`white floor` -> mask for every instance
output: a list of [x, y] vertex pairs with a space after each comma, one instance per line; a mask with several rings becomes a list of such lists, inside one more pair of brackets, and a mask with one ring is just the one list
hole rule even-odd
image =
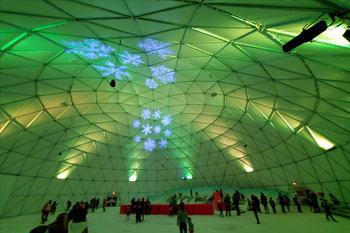
[[[336, 223], [331, 221], [327, 221], [324, 214], [313, 214], [305, 207], [305, 212], [299, 215], [293, 207], [291, 213], [285, 214], [280, 213], [276, 214], [259, 214], [261, 224], [257, 225], [252, 212], [248, 212], [236, 217], [234, 212], [232, 217], [219, 218], [217, 213], [213, 216], [191, 216], [194, 224], [196, 233], [209, 233], [218, 232], [223, 233], [228, 232], [232, 233], [255, 232], [253, 233], [265, 232], [302, 233], [310, 233], [314, 232], [321, 233], [342, 233], [349, 232], [350, 226], [350, 219], [343, 218], [338, 216], [334, 217], [340, 222]], [[104, 213], [100, 210], [88, 216], [89, 233], [114, 233], [121, 232], [125, 233], [130, 232], [141, 233], [156, 233], [161, 232], [170, 233], [179, 231], [176, 225], [176, 216], [172, 217], [161, 215], [157, 216], [153, 215], [146, 217], [144, 222], [136, 224], [134, 215], [131, 215], [131, 221], [125, 222], [125, 215], [119, 215], [119, 208], [115, 207], [113, 208], [107, 208], [107, 212]], [[29, 233], [31, 229], [40, 224], [40, 215], [30, 215], [10, 218], [0, 219], [0, 233]], [[49, 222], [53, 221], [55, 216], [49, 216]]]

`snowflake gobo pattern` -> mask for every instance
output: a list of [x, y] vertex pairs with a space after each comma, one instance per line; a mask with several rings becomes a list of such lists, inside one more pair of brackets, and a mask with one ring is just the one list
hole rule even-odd
[[170, 128], [169, 128], [173, 119], [169, 114], [163, 116], [162, 113], [159, 109], [152, 111], [149, 109], [143, 109], [139, 119], [135, 119], [132, 124], [134, 128], [139, 130], [139, 134], [134, 137], [134, 142], [139, 143], [143, 141], [145, 151], [152, 152], [158, 144], [159, 148], [166, 148], [168, 141], [167, 137], [171, 136], [172, 132]]
[[106, 58], [110, 57], [111, 55], [115, 50], [115, 49], [109, 46], [103, 44], [99, 41], [94, 39], [85, 39], [82, 41], [77, 42], [73, 41], [62, 41], [63, 44], [68, 47], [65, 51], [83, 56], [89, 59]]
[[95, 68], [103, 72], [101, 75], [104, 77], [114, 74], [114, 78], [121, 80], [122, 79], [121, 76], [130, 77], [130, 75], [127, 71], [126, 72], [127, 68], [126, 66], [122, 66], [116, 67], [115, 64], [109, 61], [106, 61], [105, 66], [97, 65], [91, 65]]
[[[122, 77], [130, 77], [131, 75], [127, 70], [129, 69], [128, 65], [138, 66], [145, 63], [142, 59], [140, 54], [135, 54], [125, 51], [119, 54], [115, 54], [115, 49], [109, 46], [104, 44], [100, 41], [95, 39], [86, 39], [77, 42], [75, 41], [67, 41], [63, 40], [62, 42], [66, 47], [65, 52], [71, 53], [83, 56], [88, 59], [93, 60], [104, 58], [107, 59], [104, 65], [99, 65], [93, 64], [92, 66], [100, 71], [103, 78], [114, 74], [114, 79], [122, 80]], [[160, 84], [166, 85], [169, 83], [173, 83], [176, 81], [175, 76], [175, 72], [169, 68], [163, 65], [150, 67], [151, 77], [145, 80], [145, 85], [152, 90], [158, 88]], [[170, 48], [171, 44], [170, 42], [164, 42], [149, 38], [146, 38], [137, 44], [141, 48], [143, 48], [148, 55], [156, 55], [163, 59], [170, 55], [175, 54]], [[114, 63], [109, 59], [113, 56], [119, 58], [119, 61]]]
[[146, 51], [146, 53], [150, 55], [155, 54], [162, 58], [162, 59], [166, 59], [166, 56], [169, 55], [175, 54], [172, 50], [167, 47], [171, 45], [171, 43], [169, 42], [164, 42], [153, 39], [147, 38], [142, 41], [143, 42], [138, 43], [138, 46], [142, 48]]
[[159, 65], [161, 66], [154, 67], [150, 67], [151, 72], [153, 77], [159, 80], [165, 85], [169, 83], [172, 83], [176, 81], [175, 78], [175, 72], [170, 69], [167, 67], [163, 65]]
[[131, 64], [135, 66], [139, 66], [139, 65], [144, 63], [141, 59], [141, 55], [137, 54], [130, 54], [130, 53], [126, 51], [123, 53], [118, 55], [122, 60], [124, 64]]

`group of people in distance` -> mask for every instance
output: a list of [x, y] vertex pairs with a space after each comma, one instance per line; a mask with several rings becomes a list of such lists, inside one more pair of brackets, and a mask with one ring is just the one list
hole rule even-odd
[[150, 214], [150, 208], [151, 204], [148, 197], [146, 201], [144, 200], [146, 199], [142, 198], [141, 201], [139, 197], [136, 201], [134, 197], [131, 201], [131, 211], [129, 206], [127, 207], [126, 220], [130, 220], [130, 213], [136, 213], [136, 223], [144, 221], [144, 216], [145, 214], [148, 215]]
[[[270, 213], [268, 205], [269, 203], [274, 214], [277, 214], [276, 207], [276, 203], [271, 196], [269, 200], [263, 193], [260, 193], [260, 200], [256, 195], [251, 195], [251, 197], [248, 201], [248, 210], [252, 210], [255, 216], [257, 223], [260, 224], [260, 221], [258, 215], [261, 211], [260, 204], [262, 204], [264, 208], [265, 213], [268, 214]], [[320, 193], [322, 204], [321, 204], [325, 211], [327, 220], [331, 219], [335, 222], [337, 222], [332, 215], [331, 210], [333, 207], [339, 204], [339, 201], [331, 194], [329, 194], [331, 201], [328, 201], [325, 197], [323, 193]], [[225, 206], [226, 212], [226, 216], [231, 216], [231, 199], [228, 193], [225, 197], [223, 204], [219, 199], [218, 203], [218, 207], [220, 212], [219, 217], [224, 217], [223, 212], [223, 205]], [[286, 208], [290, 213], [290, 205], [291, 205], [289, 197], [285, 194], [279, 193], [277, 200], [278, 203], [281, 207], [281, 211], [286, 214]], [[313, 192], [311, 192], [306, 200], [310, 206], [311, 210], [315, 213], [321, 213], [320, 206], [319, 208], [317, 195]], [[238, 213], [235, 215], [240, 215], [241, 212], [239, 206], [240, 199], [240, 195], [238, 191], [233, 194], [232, 199], [234, 208]], [[299, 213], [303, 213], [300, 203], [296, 194], [293, 198], [293, 201]], [[223, 193], [220, 189], [220, 196], [223, 197]]]

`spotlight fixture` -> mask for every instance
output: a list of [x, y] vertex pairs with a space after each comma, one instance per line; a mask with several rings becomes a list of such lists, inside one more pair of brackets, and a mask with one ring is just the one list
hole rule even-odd
[[116, 85], [116, 83], [114, 79], [112, 81], [111, 79], [110, 85], [111, 87], [115, 87]]
[[288, 42], [282, 46], [282, 48], [284, 52], [288, 52], [304, 43], [309, 42], [310, 42], [316, 37], [326, 30], [328, 27], [327, 23], [325, 21], [321, 21], [307, 29], [303, 29], [302, 33]]
[[349, 42], [350, 42], [350, 26], [345, 32], [343, 35], [344, 38]]

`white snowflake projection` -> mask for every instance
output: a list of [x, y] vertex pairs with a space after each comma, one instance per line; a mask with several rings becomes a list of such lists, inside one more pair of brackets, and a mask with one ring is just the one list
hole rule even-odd
[[155, 111], [154, 111], [153, 115], [154, 119], [160, 119], [161, 117], [162, 112], [158, 109]]
[[146, 151], [151, 152], [155, 149], [156, 145], [156, 141], [154, 139], [148, 138], [144, 143], [144, 147]]
[[101, 41], [94, 39], [85, 39], [82, 41], [77, 41], [79, 42], [71, 41], [62, 41], [63, 44], [68, 47], [64, 52], [68, 52], [80, 55], [92, 60], [94, 59], [101, 58], [107, 58], [111, 56], [111, 55], [115, 50], [115, 49], [109, 46], [102, 44]]
[[168, 144], [167, 139], [161, 139], [159, 143], [159, 144], [161, 148], [165, 148], [167, 144]]
[[154, 67], [150, 67], [151, 73], [153, 77], [159, 80], [165, 85], [169, 83], [173, 83], [176, 81], [175, 76], [175, 72], [173, 71], [169, 68], [163, 65], [159, 65], [161, 66]]
[[124, 52], [123, 53], [118, 55], [122, 60], [124, 64], [131, 64], [135, 66], [139, 66], [140, 64], [144, 63], [141, 59], [141, 55], [137, 54], [130, 54], [130, 53], [126, 51]]
[[148, 124], [150, 123], [145, 124], [147, 125], [142, 125], [143, 130], [142, 128], [141, 132], [144, 133], [145, 136], [147, 136], [147, 135], [152, 133], [152, 129], [153, 127]]
[[135, 128], [139, 128], [139, 127], [141, 124], [142, 123], [138, 120], [134, 120], [133, 123], [133, 127]]
[[115, 64], [109, 61], [106, 61], [105, 66], [97, 65], [91, 65], [95, 68], [101, 71], [103, 71], [102, 76], [103, 77], [110, 76], [108, 75], [114, 74], [114, 78], [120, 80], [123, 78], [120, 76], [130, 77], [130, 75], [127, 71], [126, 72], [127, 68], [126, 66], [122, 66], [116, 67]]
[[152, 79], [146, 79], [145, 84], [151, 89], [156, 89], [158, 86], [158, 84]]
[[169, 55], [176, 54], [169, 48], [167, 47], [171, 45], [171, 43], [169, 42], [164, 42], [153, 39], [147, 38], [142, 41], [143, 42], [138, 43], [138, 46], [146, 51], [146, 53], [150, 55], [154, 54], [157, 55], [163, 59], [166, 59], [167, 55]]
[[171, 129], [167, 128], [164, 132], [165, 137], [166, 136], [170, 136], [172, 132]]
[[161, 123], [165, 126], [170, 125], [172, 120], [171, 116], [170, 115], [166, 115], [165, 117], [164, 115], [161, 121]]
[[158, 109], [154, 110], [146, 109], [141, 110], [140, 119], [135, 119], [132, 124], [133, 128], [139, 130], [139, 133], [132, 139], [137, 143], [143, 141], [144, 145], [144, 149], [149, 152], [151, 152], [158, 147], [159, 148], [165, 148], [168, 143], [167, 138], [173, 133], [169, 127], [172, 121], [173, 120], [169, 114], [165, 115]]
[[152, 113], [151, 114], [151, 110], [149, 109], [144, 109], [142, 112], [141, 117], [145, 120], [150, 118]]
[[155, 126], [153, 130], [153, 131], [155, 134], [159, 134], [161, 131], [161, 127], [159, 126]]
[[135, 142], [138, 143], [141, 141], [141, 137], [140, 136], [136, 136], [134, 139]]

